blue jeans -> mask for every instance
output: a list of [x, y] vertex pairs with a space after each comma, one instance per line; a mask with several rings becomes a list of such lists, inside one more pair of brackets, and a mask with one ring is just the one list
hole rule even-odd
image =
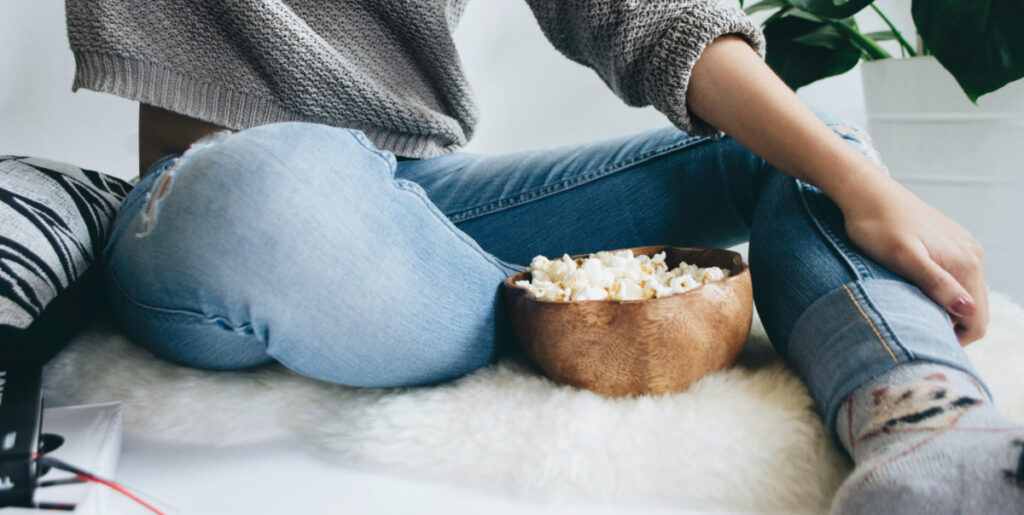
[[[841, 211], [819, 190], [782, 173], [731, 139], [709, 140], [668, 128], [593, 143], [503, 155], [457, 153], [430, 159], [402, 161], [378, 149], [359, 132], [308, 123], [276, 123], [243, 131], [157, 161], [123, 203], [104, 254], [110, 295], [125, 331], [139, 344], [171, 362], [209, 369], [243, 369], [275, 360], [306, 376], [354, 386], [388, 387], [430, 384], [455, 378], [488, 364], [512, 344], [499, 290], [502, 281], [538, 253], [552, 256], [654, 244], [725, 247], [747, 241], [756, 305], [772, 343], [804, 379], [830, 430], [842, 399], [860, 385], [899, 364], [919, 360], [938, 362], [973, 373], [945, 312], [913, 286], [859, 253], [846, 236]], [[870, 151], [856, 134], [831, 124], [852, 146]]]

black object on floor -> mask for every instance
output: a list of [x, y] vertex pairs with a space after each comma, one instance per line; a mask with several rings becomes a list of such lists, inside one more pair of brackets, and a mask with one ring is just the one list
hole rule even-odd
[[34, 507], [33, 498], [38, 478], [41, 474], [36, 458], [39, 448], [42, 420], [41, 367], [18, 367], [11, 369], [0, 369], [0, 507], [11, 506]]

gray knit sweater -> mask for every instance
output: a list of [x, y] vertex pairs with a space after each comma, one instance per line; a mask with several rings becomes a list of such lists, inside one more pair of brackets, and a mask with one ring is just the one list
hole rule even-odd
[[[362, 130], [378, 147], [408, 157], [431, 157], [455, 150], [469, 141], [478, 115], [451, 36], [467, 0], [66, 0], [68, 34], [77, 65], [73, 87], [110, 93], [238, 130], [277, 121], [309, 121]], [[618, 96], [631, 106], [653, 105], [681, 129], [695, 134], [714, 134], [716, 130], [687, 113], [685, 98], [690, 70], [705, 46], [718, 36], [733, 33], [741, 35], [763, 56], [764, 44], [760, 31], [741, 11], [718, 0], [527, 0], [542, 30], [555, 47], [571, 59], [592, 68]]]

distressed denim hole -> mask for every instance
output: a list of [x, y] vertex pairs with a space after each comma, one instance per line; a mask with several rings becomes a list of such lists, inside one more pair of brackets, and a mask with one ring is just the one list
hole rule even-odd
[[869, 139], [866, 134], [860, 129], [851, 125], [838, 125], [833, 128], [842, 135], [849, 138], [855, 139], [863, 143], [868, 143]]
[[156, 226], [161, 202], [172, 190], [174, 178], [183, 166], [199, 152], [222, 141], [232, 134], [228, 129], [210, 134], [198, 140], [189, 147], [185, 153], [173, 160], [169, 166], [163, 170], [154, 173], [160, 174], [154, 186], [146, 195], [145, 203], [140, 212], [142, 226], [140, 231], [134, 235], [139, 239], [150, 234]]
[[860, 151], [882, 169], [886, 175], [890, 175], [889, 170], [882, 161], [881, 157], [868, 134], [860, 128], [852, 124], [844, 123], [830, 125], [831, 129], [846, 140], [853, 142], [858, 149]]
[[157, 218], [157, 214], [160, 201], [170, 192], [173, 179], [173, 172], [178, 168], [177, 161], [169, 168], [158, 173], [162, 174], [157, 178], [157, 182], [153, 189], [146, 196], [146, 202], [140, 212], [142, 229], [135, 236], [139, 238], [144, 237], [151, 233], [155, 227]]

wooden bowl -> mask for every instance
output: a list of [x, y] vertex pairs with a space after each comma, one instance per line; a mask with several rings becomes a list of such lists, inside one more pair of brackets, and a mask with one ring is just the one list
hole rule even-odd
[[517, 280], [531, 280], [529, 271], [506, 278], [504, 285], [504, 295], [517, 341], [529, 359], [555, 382], [591, 390], [606, 395], [654, 394], [681, 391], [706, 374], [731, 366], [742, 349], [749, 334], [752, 316], [752, 292], [749, 270], [738, 253], [722, 249], [649, 246], [629, 249], [637, 256], [666, 252], [666, 263], [671, 270], [682, 261], [704, 267], [715, 266], [731, 271], [730, 277], [698, 287], [684, 293], [660, 298], [626, 301], [603, 300], [566, 302], [547, 301], [533, 298], [526, 289], [514, 285]]

